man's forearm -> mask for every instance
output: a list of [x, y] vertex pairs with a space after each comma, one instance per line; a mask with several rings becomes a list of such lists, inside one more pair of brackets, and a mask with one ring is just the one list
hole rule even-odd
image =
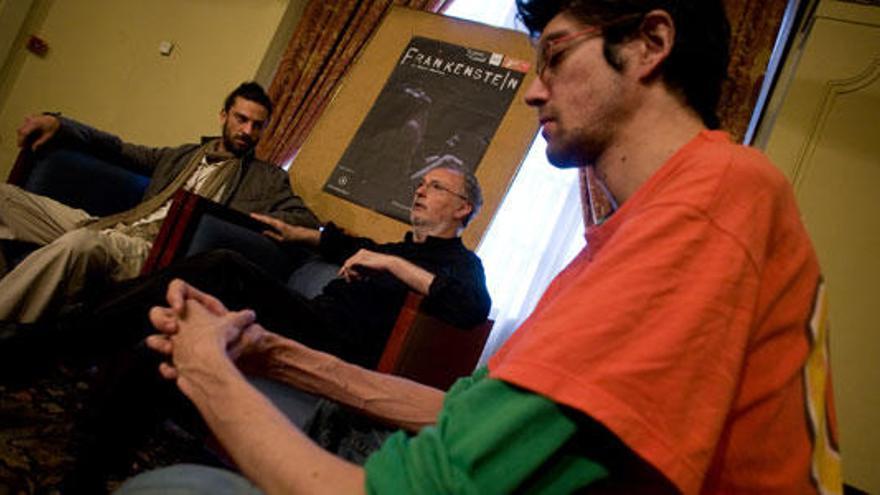
[[426, 425], [434, 424], [444, 401], [444, 392], [403, 378], [371, 371], [345, 362], [334, 356], [308, 348], [271, 332], [264, 337], [257, 359], [261, 360], [259, 366], [267, 376], [302, 390], [326, 397], [381, 421], [412, 431], [416, 431]]
[[91, 150], [102, 153], [111, 164], [135, 170], [140, 173], [149, 175], [153, 172], [162, 155], [162, 148], [157, 148], [127, 143], [114, 134], [95, 128], [76, 120], [64, 117], [58, 117], [60, 126], [55, 138], [63, 142], [81, 145]]
[[181, 378], [180, 387], [196, 406], [215, 435], [243, 472], [256, 484], [268, 494], [293, 493], [362, 493], [364, 489], [364, 474], [361, 468], [333, 456], [316, 445], [294, 426], [266, 398], [250, 385], [226, 358], [222, 357], [205, 367], [205, 371], [188, 370]]
[[411, 289], [423, 295], [428, 295], [431, 284], [435, 278], [434, 274], [400, 257], [395, 257], [390, 269], [391, 273], [393, 274]]
[[302, 244], [312, 247], [318, 247], [320, 244], [320, 238], [321, 234], [319, 230], [308, 226], [300, 225], [297, 220], [284, 219], [287, 225], [275, 226], [281, 234], [273, 237], [281, 242], [288, 242]]

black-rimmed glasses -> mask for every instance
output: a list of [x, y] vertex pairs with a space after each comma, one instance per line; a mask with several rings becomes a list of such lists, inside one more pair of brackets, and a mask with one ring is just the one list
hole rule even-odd
[[422, 180], [415, 184], [413, 190], [415, 191], [419, 189], [420, 187], [424, 187], [428, 190], [438, 191], [442, 191], [453, 195], [462, 199], [462, 200], [469, 201], [467, 196], [454, 191], [438, 181], [434, 180], [428, 181]]
[[[593, 37], [601, 35], [602, 29], [596, 26], [591, 27], [542, 42], [537, 51], [536, 70], [539, 78], [544, 79], [544, 74], [548, 67], [554, 66], [562, 53], [573, 47], [577, 44], [569, 42], [582, 38], [578, 41], [585, 41]], [[569, 43], [566, 46], [560, 46], [565, 43]]]

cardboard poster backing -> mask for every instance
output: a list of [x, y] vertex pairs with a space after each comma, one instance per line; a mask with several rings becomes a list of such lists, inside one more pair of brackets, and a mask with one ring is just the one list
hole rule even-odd
[[[345, 152], [395, 67], [402, 53], [415, 35], [471, 48], [502, 54], [508, 58], [530, 64], [534, 57], [533, 47], [525, 34], [431, 13], [395, 6], [389, 12], [342, 82], [337, 92], [301, 148], [290, 169], [291, 179], [295, 189], [322, 221], [331, 221], [354, 234], [370, 237], [380, 242], [397, 242], [411, 227], [407, 224], [324, 191], [324, 186]], [[523, 96], [534, 75], [533, 70], [528, 71], [476, 169], [476, 175], [483, 189], [484, 205], [480, 213], [464, 231], [463, 240], [468, 247], [476, 248], [537, 133], [538, 123], [534, 110], [524, 104]]]

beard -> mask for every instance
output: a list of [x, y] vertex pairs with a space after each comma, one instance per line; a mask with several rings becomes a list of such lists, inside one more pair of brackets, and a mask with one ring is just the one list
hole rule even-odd
[[586, 165], [582, 156], [574, 151], [573, 147], [554, 146], [549, 142], [546, 151], [546, 155], [549, 162], [554, 166], [561, 169], [577, 167]]
[[623, 123], [629, 119], [631, 113], [622, 105], [605, 105], [595, 110], [595, 116], [585, 120], [577, 125], [565, 126], [565, 120], [559, 121], [557, 130], [551, 134], [547, 140], [546, 154], [549, 162], [558, 168], [566, 168], [590, 166], [596, 165], [605, 153], [613, 146]]
[[561, 169], [579, 167], [590, 166], [594, 164], [607, 146], [607, 142], [604, 136], [595, 136], [579, 134], [576, 139], [566, 139], [561, 137], [553, 141], [547, 141], [546, 155], [549, 162], [556, 167]]
[[224, 127], [222, 136], [224, 148], [235, 156], [240, 157], [252, 150], [256, 145], [256, 141], [248, 135], [240, 133], [238, 134], [233, 134], [228, 125]]

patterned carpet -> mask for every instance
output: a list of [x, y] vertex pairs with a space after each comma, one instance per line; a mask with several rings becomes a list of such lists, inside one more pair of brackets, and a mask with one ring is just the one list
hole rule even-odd
[[[60, 364], [53, 369], [45, 371], [19, 384], [0, 384], [0, 495], [13, 494], [49, 494], [62, 493], [59, 486], [63, 478], [73, 467], [75, 447], [74, 424], [77, 413], [87, 406], [94, 370], [77, 368], [70, 365]], [[124, 471], [113, 473], [106, 484], [110, 491], [131, 475], [153, 468], [178, 462], [203, 459], [205, 455], [202, 442], [168, 422], [158, 428], [146, 445], [138, 451]]]

